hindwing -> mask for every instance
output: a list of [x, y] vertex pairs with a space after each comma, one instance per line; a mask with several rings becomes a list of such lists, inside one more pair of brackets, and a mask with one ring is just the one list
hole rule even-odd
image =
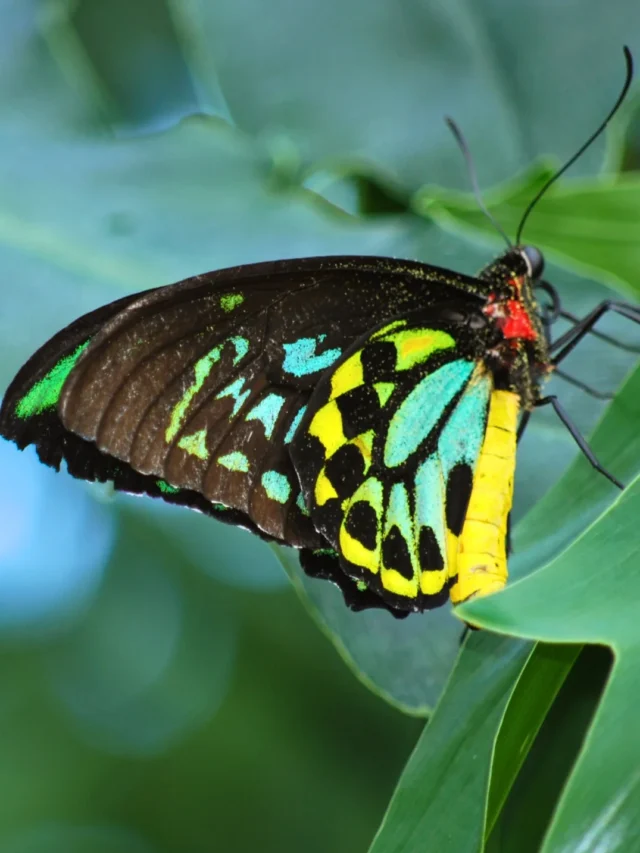
[[[384, 325], [355, 344], [318, 384], [292, 446], [292, 455], [313, 523], [332, 548], [303, 553], [303, 564], [309, 572], [338, 582], [351, 606], [358, 607], [358, 587], [377, 593], [382, 600], [401, 610], [422, 610], [442, 604], [452, 591], [458, 600], [472, 595], [506, 573], [505, 536], [498, 528], [507, 518], [510, 505], [515, 445], [516, 398], [505, 416], [502, 395], [516, 396], [494, 388], [494, 377], [482, 359], [487, 342], [468, 333], [469, 314], [460, 322], [451, 321], [455, 314], [449, 307], [416, 314]], [[350, 587], [337, 577], [338, 568], [353, 581]], [[506, 461], [502, 468], [494, 461], [495, 452]], [[473, 506], [477, 519], [468, 515]]]

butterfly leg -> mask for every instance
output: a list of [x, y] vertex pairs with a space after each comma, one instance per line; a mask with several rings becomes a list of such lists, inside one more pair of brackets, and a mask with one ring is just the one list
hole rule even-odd
[[531, 411], [527, 410], [522, 413], [516, 436], [517, 443], [519, 443], [530, 420], [531, 415]]
[[[613, 337], [600, 332], [591, 327], [589, 334], [619, 349], [636, 354], [640, 353], [640, 347], [631, 346], [617, 340]], [[582, 322], [577, 316], [568, 311], [562, 309], [558, 311], [558, 316], [567, 320], [577, 326]]]
[[589, 385], [559, 369], [555, 369], [554, 375], [582, 390], [594, 398], [601, 400], [612, 400], [615, 395], [610, 393], [601, 392], [593, 388]]
[[545, 314], [549, 324], [553, 324], [559, 315], [561, 317], [562, 311], [560, 298], [556, 289], [548, 282], [542, 280], [533, 285], [537, 290], [541, 290], [547, 294], [550, 298], [550, 304], [544, 307]]
[[593, 327], [603, 315], [610, 311], [618, 314], [640, 324], [640, 308], [627, 303], [610, 300], [605, 300], [577, 324], [574, 328], [569, 330], [552, 343], [550, 349], [551, 353], [556, 353], [552, 361], [554, 366], [564, 360], [586, 334], [590, 333]]
[[566, 411], [559, 402], [555, 395], [551, 395], [540, 399], [535, 406], [551, 405], [561, 421], [568, 431], [582, 452], [594, 468], [601, 473], [615, 485], [620, 489], [624, 489], [624, 485], [605, 469], [600, 463], [586, 441], [577, 428]]

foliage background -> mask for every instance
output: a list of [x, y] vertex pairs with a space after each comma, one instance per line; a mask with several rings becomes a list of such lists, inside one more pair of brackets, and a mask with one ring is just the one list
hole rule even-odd
[[[563, 160], [585, 139], [612, 103], [622, 78], [621, 44], [640, 31], [638, 4], [616, 0], [614, 11], [590, 0], [553, 5], [487, 0], [472, 5], [384, 0], [262, 1], [256, 0], [0, 0], [0, 388], [44, 339], [85, 310], [129, 292], [231, 264], [312, 254], [363, 253], [412, 257], [473, 273], [499, 249], [499, 241], [457, 190], [465, 189], [469, 178], [441, 117], [452, 113], [465, 130], [484, 187], [530, 171], [488, 198], [511, 233], [540, 176], [531, 162], [543, 153]], [[446, 611], [397, 623], [384, 614], [350, 614], [333, 588], [301, 579], [291, 559], [283, 558], [314, 620], [302, 606], [273, 551], [245, 534], [190, 514], [81, 484], [2, 443], [0, 509], [0, 850], [10, 853], [193, 851], [365, 851], [429, 709], [434, 707], [459, 648], [460, 624]], [[548, 273], [572, 309], [582, 314], [606, 294], [605, 282], [629, 296], [638, 291], [640, 194], [635, 96], [608, 137], [576, 164], [574, 181], [538, 209], [526, 233], [557, 263]], [[535, 850], [606, 680], [610, 660], [605, 652], [586, 658], [577, 645], [538, 653], [560, 692], [489, 842], [495, 852], [524, 840]], [[571, 441], [549, 413], [539, 412], [521, 448], [515, 518], [522, 519], [575, 457]], [[556, 553], [571, 525], [554, 524], [574, 482], [520, 529], [521, 575]], [[571, 370], [604, 390], [618, 387], [635, 359], [592, 339], [571, 362]], [[554, 379], [556, 389], [584, 432], [597, 423], [603, 405]], [[421, 849], [408, 832], [378, 837], [376, 851]], [[521, 665], [525, 651], [492, 646], [482, 659]], [[603, 169], [630, 172], [610, 187], [593, 179]], [[416, 805], [389, 824], [414, 831]], [[604, 486], [577, 520], [613, 499]], [[617, 465], [632, 477], [638, 447]], [[626, 325], [611, 319], [605, 329], [630, 339]], [[546, 745], [559, 758], [553, 767], [540, 759]], [[406, 716], [366, 689], [363, 683], [407, 711]], [[446, 826], [438, 850], [454, 844]], [[482, 791], [469, 794], [469, 803], [484, 803]], [[559, 737], [570, 720], [574, 739]]]

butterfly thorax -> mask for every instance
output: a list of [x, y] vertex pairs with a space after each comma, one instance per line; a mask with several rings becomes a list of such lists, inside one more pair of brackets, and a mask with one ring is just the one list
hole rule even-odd
[[513, 391], [518, 394], [523, 409], [530, 410], [540, 396], [540, 386], [551, 371], [547, 341], [540, 315], [539, 307], [533, 292], [534, 282], [527, 259], [519, 249], [511, 249], [480, 273], [479, 279], [487, 284], [486, 295], [487, 299], [482, 311], [489, 320], [496, 334], [496, 343], [486, 349], [487, 362], [494, 374], [497, 388]]

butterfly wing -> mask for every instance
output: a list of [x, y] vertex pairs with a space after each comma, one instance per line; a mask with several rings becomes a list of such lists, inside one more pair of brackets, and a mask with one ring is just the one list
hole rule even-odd
[[372, 592], [398, 611], [422, 610], [441, 605], [451, 596], [455, 602], [503, 585], [506, 578], [506, 524], [511, 503], [518, 403], [514, 392], [495, 388], [493, 373], [483, 361], [487, 345], [482, 316], [448, 303], [384, 325], [354, 345], [317, 385], [292, 446], [292, 455], [312, 521], [331, 547], [303, 552], [302, 561], [308, 573], [334, 580], [342, 589], [348, 604], [357, 609], [370, 606]]
[[[108, 322], [141, 298], [141, 293], [120, 299], [86, 314], [55, 335], [34, 354], [19, 371], [4, 396], [0, 410], [0, 435], [15, 442], [21, 450], [33, 443], [42, 462], [58, 470], [63, 459], [73, 477], [100, 482], [113, 481], [115, 488], [135, 494], [145, 494], [215, 515], [224, 513], [224, 521], [251, 527], [250, 521], [231, 509], [214, 507], [198, 493], [179, 489], [156, 477], [142, 475], [125, 462], [99, 450], [95, 444], [66, 429], [59, 415], [58, 404], [65, 381], [92, 340]], [[144, 298], [150, 298], [155, 290], [143, 293]]]
[[316, 548], [326, 544], [309, 517], [288, 450], [314, 386], [350, 344], [383, 320], [444, 298], [453, 286], [474, 300], [474, 280], [420, 264], [386, 259], [339, 257], [259, 264], [220, 271], [128, 298], [81, 318], [46, 344], [19, 373], [6, 394], [0, 414], [0, 433], [23, 447], [34, 442], [42, 460], [57, 467], [64, 458], [72, 474], [87, 479], [113, 479], [117, 489], [152, 495], [199, 509], [288, 544]]

